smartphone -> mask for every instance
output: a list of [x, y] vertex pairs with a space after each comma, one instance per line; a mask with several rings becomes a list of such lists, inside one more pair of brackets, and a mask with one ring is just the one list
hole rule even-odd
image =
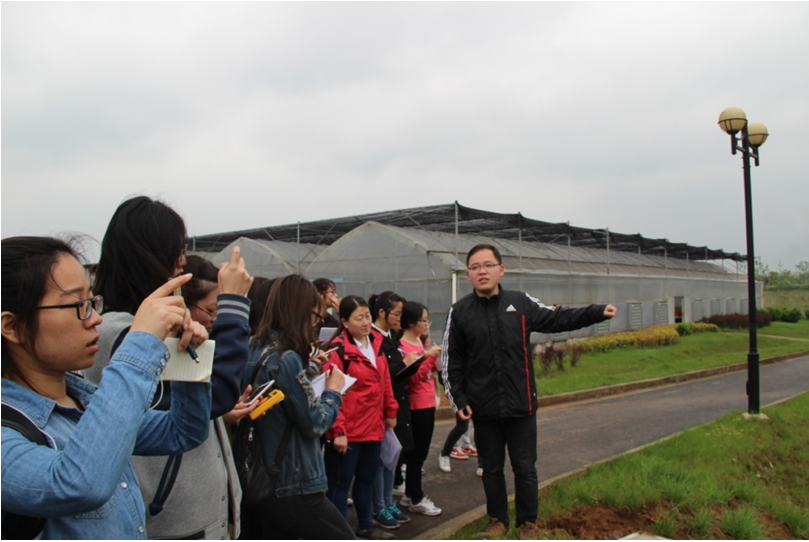
[[246, 405], [251, 405], [268, 393], [270, 387], [274, 384], [274, 379], [268, 382], [257, 387], [257, 389], [253, 390], [246, 403]]

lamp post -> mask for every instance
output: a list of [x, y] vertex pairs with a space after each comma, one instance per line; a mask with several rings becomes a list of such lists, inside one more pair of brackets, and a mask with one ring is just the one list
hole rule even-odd
[[760, 123], [748, 123], [745, 113], [739, 108], [731, 107], [724, 110], [720, 115], [718, 123], [721, 129], [731, 136], [731, 146], [732, 154], [742, 152], [745, 202], [748, 285], [749, 330], [748, 374], [747, 389], [749, 414], [758, 415], [760, 410], [759, 356], [757, 348], [755, 264], [750, 163], [750, 158], [754, 159], [757, 168], [759, 164], [759, 148], [766, 140], [769, 135], [766, 126]]

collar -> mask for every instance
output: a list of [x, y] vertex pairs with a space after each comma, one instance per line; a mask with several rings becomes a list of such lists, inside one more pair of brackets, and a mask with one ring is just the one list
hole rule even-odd
[[378, 327], [374, 324], [372, 324], [372, 329], [375, 330], [384, 337], [391, 338], [390, 330], [386, 331], [383, 330]]
[[500, 298], [504, 291], [502, 285], [498, 284], [498, 292], [489, 298], [484, 297], [479, 295], [476, 290], [473, 289], [473, 293], [475, 297], [479, 300], [484, 301], [489, 301], [494, 302]]
[[[44, 428], [57, 404], [54, 400], [45, 397], [9, 379], [2, 378], [2, 401], [26, 414], [40, 429]], [[86, 409], [97, 387], [83, 378], [69, 372], [65, 374], [67, 392]]]

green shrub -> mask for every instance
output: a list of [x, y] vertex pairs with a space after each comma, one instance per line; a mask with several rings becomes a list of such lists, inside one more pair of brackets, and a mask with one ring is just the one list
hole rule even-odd
[[761, 310], [761, 312], [771, 317], [772, 321], [780, 321], [790, 323], [796, 323], [804, 317], [803, 311], [799, 309], [795, 308], [771, 307]]
[[781, 321], [789, 323], [796, 323], [801, 320], [803, 316], [802, 312], [798, 309], [790, 309], [788, 310], [784, 310], [781, 317]]
[[721, 330], [717, 325], [709, 323], [703, 322], [698, 322], [693, 324], [693, 329], [694, 333], [699, 333], [708, 332], [717, 333]]
[[779, 307], [770, 307], [761, 310], [762, 313], [767, 314], [771, 317], [772, 321], [781, 321], [784, 311]]
[[686, 336], [694, 334], [694, 324], [689, 322], [682, 322], [677, 324], [676, 324], [675, 328], [679, 336]]
[[654, 346], [664, 346], [676, 343], [679, 339], [679, 335], [672, 325], [666, 325], [662, 326], [656, 326], [636, 331], [624, 332], [589, 338], [581, 342], [582, 347], [584, 352], [605, 352], [620, 348], [631, 347], [640, 348]]

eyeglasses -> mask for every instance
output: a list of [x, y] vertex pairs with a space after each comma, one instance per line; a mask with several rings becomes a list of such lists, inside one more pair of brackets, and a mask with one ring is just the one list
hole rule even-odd
[[483, 264], [475, 264], [469, 267], [468, 270], [473, 273], [477, 273], [484, 269], [488, 271], [492, 271], [495, 268], [500, 266], [501, 264], [491, 262], [487, 262]]
[[81, 321], [88, 320], [91, 316], [94, 309], [97, 313], [101, 313], [103, 309], [103, 296], [99, 295], [92, 298], [80, 300], [75, 303], [58, 305], [42, 306], [36, 308], [37, 310], [42, 309], [51, 309], [72, 308], [76, 309], [77, 318]]
[[423, 323], [429, 325], [433, 324], [432, 323], [429, 319], [419, 319], [418, 321], [419, 323]]
[[401, 312], [390, 312], [389, 315], [394, 317], [397, 318], [401, 318], [402, 314]]
[[322, 322], [323, 320], [323, 318], [317, 311], [313, 310], [312, 313], [316, 318], [317, 323], [318, 322]]
[[217, 316], [217, 310], [211, 311], [201, 306], [194, 304], [196, 305], [191, 305], [194, 307], [203, 312], [208, 316], [211, 321], [215, 320]]

